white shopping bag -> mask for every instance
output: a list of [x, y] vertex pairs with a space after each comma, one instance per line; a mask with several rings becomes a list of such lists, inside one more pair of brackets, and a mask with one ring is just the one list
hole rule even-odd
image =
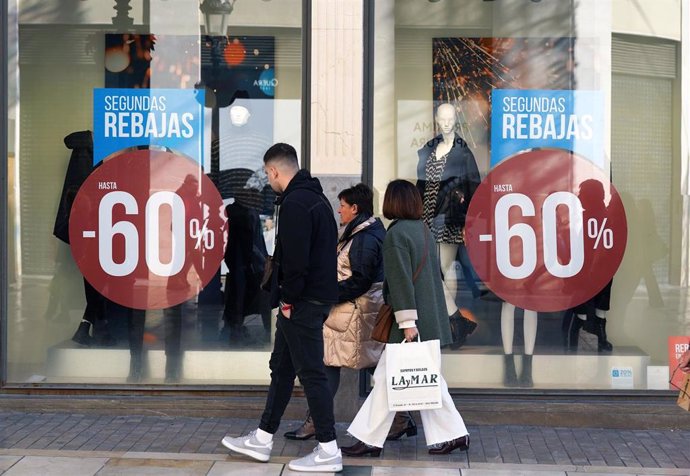
[[441, 356], [439, 339], [421, 342], [417, 341], [386, 345], [386, 380], [389, 411], [425, 410], [442, 408], [441, 393]]

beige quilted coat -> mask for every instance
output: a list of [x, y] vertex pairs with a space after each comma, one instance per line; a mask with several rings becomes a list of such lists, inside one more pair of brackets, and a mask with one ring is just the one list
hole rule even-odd
[[[358, 369], [373, 367], [377, 364], [384, 346], [370, 338], [379, 308], [383, 303], [382, 282], [373, 284], [367, 292], [359, 297], [353, 302], [349, 301], [335, 305], [332, 309], [324, 325], [323, 331], [324, 337], [324, 363], [328, 366], [353, 368]], [[352, 276], [349, 258], [349, 251], [355, 234], [371, 224], [373, 218], [363, 223], [353, 230], [349, 241], [339, 244], [337, 269], [339, 282]]]

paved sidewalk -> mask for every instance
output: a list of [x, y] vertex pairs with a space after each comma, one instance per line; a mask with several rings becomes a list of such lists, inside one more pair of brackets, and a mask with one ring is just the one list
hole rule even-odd
[[[314, 440], [298, 442], [276, 437], [271, 464], [254, 463], [242, 457], [229, 455], [219, 441], [225, 434], [238, 435], [255, 428], [257, 421], [248, 419], [174, 417], [154, 415], [140, 416], [117, 416], [51, 413], [0, 412], [0, 472], [5, 475], [65, 474], [70, 476], [87, 475], [240, 475], [288, 475], [287, 462], [294, 457], [308, 453], [315, 445]], [[472, 439], [469, 453], [470, 467], [464, 453], [455, 452], [448, 456], [434, 457], [428, 455], [422, 430], [417, 437], [387, 443], [381, 458], [345, 458], [345, 475], [464, 475], [529, 475], [614, 474], [690, 475], [690, 430], [631, 430], [554, 428], [530, 426], [469, 426]], [[338, 424], [339, 444], [350, 444], [345, 424]], [[285, 421], [279, 434], [300, 423], [295, 421]]]

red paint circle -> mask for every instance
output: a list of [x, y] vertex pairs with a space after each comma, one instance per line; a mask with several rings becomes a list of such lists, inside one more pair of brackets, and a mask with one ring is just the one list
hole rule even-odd
[[124, 306], [137, 309], [163, 309], [182, 303], [197, 295], [216, 273], [223, 257], [226, 219], [222, 200], [214, 184], [206, 177], [198, 164], [186, 158], [166, 152], [150, 150], [139, 150], [120, 155], [104, 162], [87, 179], [81, 187], [72, 205], [69, 229], [71, 250], [79, 269], [90, 284], [106, 297]]
[[627, 225], [624, 208], [619, 195], [602, 170], [589, 161], [564, 150], [537, 150], [520, 154], [500, 163], [484, 179], [473, 196], [469, 207], [466, 224], [466, 244], [470, 258], [479, 276], [494, 293], [504, 300], [521, 308], [538, 311], [559, 311], [579, 305], [594, 296], [612, 279], [622, 260], [627, 240]]
[[233, 39], [231, 43], [230, 41], [226, 46], [223, 53], [225, 61], [230, 65], [239, 65], [243, 63], [245, 58], [246, 53], [245, 46], [237, 39]]

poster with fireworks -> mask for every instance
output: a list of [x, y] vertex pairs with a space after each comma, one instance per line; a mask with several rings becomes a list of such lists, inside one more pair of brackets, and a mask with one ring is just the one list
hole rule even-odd
[[215, 37], [203, 36], [201, 46], [201, 74], [207, 93], [207, 107], [214, 109], [218, 117], [213, 122], [213, 137], [218, 137], [217, 160], [218, 168], [217, 185], [223, 198], [232, 198], [242, 201], [246, 206], [262, 210], [269, 208], [273, 197], [263, 171], [263, 154], [273, 142], [274, 136], [275, 94], [279, 81], [275, 73], [275, 38], [271, 36], [243, 36]]
[[433, 66], [433, 94], [434, 106], [447, 102], [455, 105], [458, 116], [458, 132], [466, 141], [474, 154], [481, 172], [486, 173], [491, 166], [490, 156], [491, 118], [492, 105], [491, 98], [493, 89], [532, 90], [576, 90], [577, 86], [575, 81], [574, 38], [557, 37], [553, 38], [434, 38], [432, 44]]

